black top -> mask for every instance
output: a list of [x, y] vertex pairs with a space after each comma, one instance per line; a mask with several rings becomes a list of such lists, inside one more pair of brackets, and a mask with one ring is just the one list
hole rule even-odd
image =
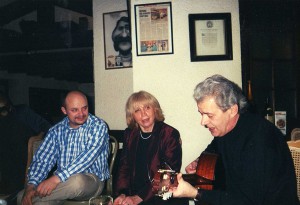
[[136, 172], [136, 176], [134, 182], [134, 190], [137, 194], [139, 189], [140, 190], [145, 186], [146, 186], [149, 181], [151, 182], [149, 170], [146, 159], [148, 147], [150, 142], [149, 139], [150, 138], [152, 133], [141, 133], [142, 136], [146, 138], [147, 139], [142, 139], [141, 137], [138, 143], [136, 158], [136, 168], [138, 171]]
[[47, 132], [51, 126], [51, 124], [45, 119], [38, 114], [29, 107], [27, 105], [21, 104], [22, 105], [18, 105], [14, 106], [13, 112], [12, 112], [15, 117], [22, 123], [24, 123], [24, 125], [32, 129], [32, 135], [36, 135], [40, 133], [41, 132], [47, 133]]
[[0, 171], [1, 175], [0, 184], [0, 194], [10, 194], [20, 190], [24, 188], [25, 174], [26, 165], [27, 161], [27, 148], [28, 140], [31, 135], [31, 130], [12, 115], [9, 115], [3, 118], [0, 118]]
[[207, 148], [206, 151], [218, 153], [220, 155], [224, 165], [226, 180], [226, 190], [213, 190], [211, 191], [203, 190], [200, 199], [213, 205], [233, 205], [237, 204], [250, 205], [294, 205], [298, 204], [296, 178], [292, 158], [288, 147], [284, 137], [280, 131], [270, 122], [259, 116], [247, 113], [241, 115], [234, 129], [223, 137], [215, 137], [211, 143]]

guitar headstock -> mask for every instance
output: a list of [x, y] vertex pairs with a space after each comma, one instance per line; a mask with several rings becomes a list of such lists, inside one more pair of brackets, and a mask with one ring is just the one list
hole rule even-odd
[[177, 187], [178, 185], [177, 178], [177, 174], [174, 170], [164, 169], [159, 169], [155, 175], [152, 184], [152, 190], [154, 194], [161, 197], [165, 200], [169, 199], [172, 195], [172, 193], [168, 190], [172, 187]]
[[163, 194], [162, 193], [162, 198], [163, 200], [167, 200], [171, 198], [172, 196], [172, 192], [167, 192]]

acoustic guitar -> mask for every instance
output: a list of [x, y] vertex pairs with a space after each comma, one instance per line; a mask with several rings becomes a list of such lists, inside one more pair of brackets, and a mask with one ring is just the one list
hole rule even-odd
[[[203, 152], [200, 156], [198, 162], [195, 174], [183, 174], [183, 179], [189, 183], [196, 188], [208, 190], [217, 189], [225, 189], [225, 179], [224, 170], [220, 159], [216, 153]], [[154, 179], [152, 183], [152, 190], [154, 194], [160, 196], [165, 200], [171, 197], [172, 194], [169, 191], [169, 189], [178, 186], [177, 178], [177, 174], [174, 170], [168, 169], [159, 169], [157, 173], [155, 174]]]

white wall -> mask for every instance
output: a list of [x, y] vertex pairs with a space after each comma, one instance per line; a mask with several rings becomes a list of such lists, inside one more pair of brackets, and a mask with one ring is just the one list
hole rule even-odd
[[[126, 0], [93, 0], [94, 32], [94, 62], [95, 94], [96, 114], [105, 120], [109, 125], [111, 129], [126, 129], [124, 106], [128, 97], [133, 92], [141, 90], [145, 90], [153, 94], [159, 101], [164, 112], [166, 118], [165, 122], [175, 127], [180, 131], [183, 143], [183, 163], [182, 170], [191, 161], [197, 157], [205, 148], [212, 138], [208, 130], [200, 126], [200, 116], [198, 113], [196, 104], [192, 98], [193, 90], [197, 83], [214, 74], [221, 74], [241, 85], [241, 71], [240, 36], [238, 0], [172, 0], [174, 54], [168, 55], [136, 56], [134, 4], [139, 4], [159, 2], [165, 2], [161, 0], [157, 1], [153, 0], [131, 0], [131, 17], [133, 48], [133, 68], [129, 68], [117, 70], [105, 70], [104, 59], [103, 30], [103, 13], [115, 11], [127, 10]], [[233, 60], [227, 61], [190, 62], [189, 32], [188, 23], [188, 14], [195, 13], [221, 13], [230, 11], [232, 20], [232, 30]]]
[[132, 68], [105, 70], [104, 49], [103, 24], [103, 13], [107, 13], [116, 11], [127, 10], [126, 0], [103, 0], [99, 1], [97, 0], [93, 0], [93, 19], [94, 24], [93, 28], [94, 34], [94, 67], [95, 101], [95, 113], [106, 121], [111, 129], [125, 129], [126, 125], [125, 118], [125, 103], [128, 97], [133, 91], [133, 70]]

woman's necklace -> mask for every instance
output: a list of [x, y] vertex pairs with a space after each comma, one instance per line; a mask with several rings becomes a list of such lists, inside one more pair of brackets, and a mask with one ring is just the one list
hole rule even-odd
[[150, 138], [152, 135], [151, 133], [149, 136], [145, 137], [143, 136], [141, 130], [140, 133], [141, 138], [145, 140]]

